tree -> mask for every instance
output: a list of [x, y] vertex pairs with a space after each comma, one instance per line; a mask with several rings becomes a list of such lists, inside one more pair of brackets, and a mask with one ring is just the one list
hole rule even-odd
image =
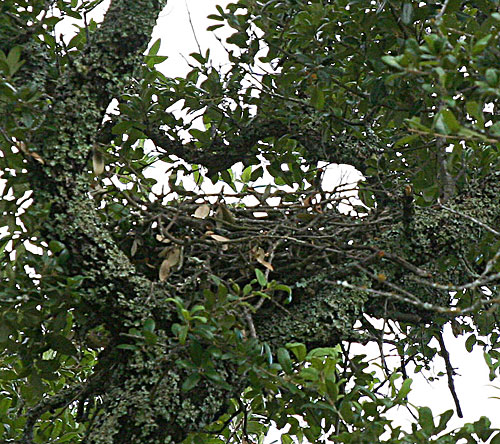
[[[291, 426], [281, 439], [354, 443], [402, 443], [500, 442], [500, 435], [486, 417], [452, 431], [445, 429], [454, 410], [439, 414], [407, 403], [412, 381], [408, 369], [425, 372], [438, 355], [445, 359], [444, 371], [460, 417], [460, 404], [453, 385], [454, 371], [441, 331], [450, 323], [455, 335], [467, 335], [467, 350], [482, 346], [492, 381], [500, 365], [498, 317], [500, 270], [500, 124], [497, 109], [500, 92], [498, 36], [500, 20], [496, 1], [478, 1], [242, 0], [214, 12], [212, 31], [225, 23], [235, 30], [226, 44], [231, 66], [215, 70], [208, 51], [191, 54], [192, 70], [185, 78], [167, 78], [154, 67], [163, 61], [158, 40], [144, 56], [164, 0], [113, 0], [101, 24], [85, 18], [101, 1], [4, 0], [0, 17], [0, 98], [2, 193], [0, 206], [6, 227], [1, 235], [0, 326], [0, 433], [5, 443], [192, 443], [261, 442], [272, 419], [278, 427]], [[328, 189], [323, 183], [324, 170], [334, 164], [353, 165], [364, 179]], [[55, 38], [54, 26], [67, 16], [82, 20], [79, 32], [67, 43]], [[381, 372], [374, 373], [365, 355], [351, 350], [351, 344], [379, 343]], [[397, 427], [389, 417], [398, 406], [411, 408], [416, 418], [410, 431]], [[188, 187], [188, 181], [226, 182], [231, 191], [212, 195]], [[147, 169], [159, 165], [168, 166], [169, 189], [158, 191]], [[399, 355], [399, 364], [389, 366], [382, 353], [388, 345]], [[185, 118], [169, 111], [182, 102]], [[191, 124], [194, 117], [203, 119], [203, 131]], [[241, 175], [231, 169], [239, 162], [244, 166]], [[272, 176], [272, 183], [262, 184], [264, 172]]]

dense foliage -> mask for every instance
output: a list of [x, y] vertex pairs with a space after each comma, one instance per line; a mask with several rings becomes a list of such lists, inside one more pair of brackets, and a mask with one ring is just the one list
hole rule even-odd
[[[214, 10], [212, 31], [225, 24], [234, 31], [225, 44], [231, 64], [216, 70], [207, 51], [191, 54], [192, 71], [184, 78], [168, 78], [156, 68], [164, 59], [159, 40], [146, 53], [152, 30], [166, 0], [112, 0], [102, 24], [86, 18], [101, 0], [4, 0], [0, 6], [0, 144], [2, 228], [0, 242], [0, 439], [4, 443], [261, 443], [272, 421], [287, 429], [280, 439], [285, 444], [303, 440], [354, 443], [500, 442], [500, 434], [485, 417], [454, 430], [446, 428], [451, 416], [462, 413], [453, 382], [454, 369], [443, 338], [443, 328], [450, 323], [456, 336], [467, 335], [466, 350], [481, 347], [493, 381], [500, 366], [498, 313], [500, 273], [500, 122], [497, 111], [500, 94], [500, 15], [497, 1], [293, 0], [242, 0]], [[426, 372], [439, 355], [456, 405], [445, 413], [408, 404], [413, 372]], [[67, 16], [80, 20], [79, 33], [63, 42], [54, 29]], [[356, 344], [378, 343], [382, 354], [377, 372]], [[411, 410], [416, 421], [405, 431], [390, 418], [401, 405]], [[342, 174], [346, 165], [356, 168], [362, 180], [349, 183]], [[226, 184], [224, 191], [203, 191], [208, 183]], [[399, 357], [397, 364], [383, 358], [389, 347]]]

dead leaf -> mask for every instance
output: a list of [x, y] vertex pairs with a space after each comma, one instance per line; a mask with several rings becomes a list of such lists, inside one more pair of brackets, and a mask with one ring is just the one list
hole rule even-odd
[[169, 243], [172, 241], [166, 237], [160, 234], [157, 234], [156, 236], [156, 240], [163, 243]]
[[171, 268], [167, 259], [165, 259], [161, 264], [159, 271], [159, 279], [161, 282], [165, 281], [170, 274], [171, 270]]
[[165, 261], [169, 262], [170, 267], [174, 267], [178, 265], [181, 261], [182, 253], [182, 248], [178, 246], [171, 246], [173, 247], [169, 247], [169, 251], [166, 254], [166, 256]]
[[274, 271], [274, 266], [273, 268], [272, 264], [265, 260], [266, 254], [264, 250], [260, 247], [255, 247], [251, 249], [251, 254], [255, 260], [271, 271]]
[[211, 233], [213, 234], [209, 234], [211, 238], [219, 242], [227, 242], [231, 240], [223, 236], [215, 234]]
[[258, 262], [271, 271], [274, 271], [274, 268], [271, 263], [268, 262], [262, 259], [257, 259]]
[[22, 152], [26, 154], [29, 154], [29, 152], [26, 146], [25, 142], [21, 141], [17, 141], [19, 142], [16, 142], [16, 147]]
[[21, 152], [31, 157], [35, 160], [41, 164], [45, 164], [44, 160], [38, 153], [29, 151], [25, 142], [23, 141], [17, 141], [15, 145]]
[[315, 195], [311, 194], [304, 199], [303, 204], [304, 207], [309, 207], [315, 204]]
[[219, 206], [220, 210], [221, 208], [223, 219], [227, 222], [233, 224], [237, 223], [236, 222], [236, 219], [234, 215], [233, 214], [224, 203], [221, 203]]
[[30, 152], [29, 155], [34, 159], [41, 164], [45, 164], [45, 162], [41, 156], [35, 152]]
[[159, 272], [159, 277], [160, 281], [165, 281], [167, 277], [171, 274], [172, 269], [175, 267], [178, 269], [182, 266], [182, 258], [183, 254], [182, 252], [182, 248], [176, 245], [169, 247], [165, 253], [166, 258], [162, 261]]
[[210, 206], [207, 204], [201, 204], [196, 210], [194, 214], [194, 216], [195, 218], [204, 219], [209, 215], [210, 211]]
[[265, 251], [260, 247], [254, 247], [250, 250], [251, 256], [252, 258], [258, 260], [259, 257], [262, 258], [266, 257], [265, 256]]
[[132, 257], [136, 254], [138, 245], [138, 242], [136, 238], [133, 242], [131, 249], [131, 255]]
[[94, 175], [95, 174], [97, 176], [101, 175], [104, 171], [105, 167], [104, 159], [102, 154], [99, 150], [95, 149], [94, 148], [93, 153], [92, 162]]

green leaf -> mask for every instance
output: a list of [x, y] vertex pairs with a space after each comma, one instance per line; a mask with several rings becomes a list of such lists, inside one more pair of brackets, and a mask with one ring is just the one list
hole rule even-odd
[[166, 56], [148, 56], [150, 55], [146, 56], [146, 63], [148, 67], [152, 68], [156, 65], [161, 63], [168, 59], [168, 57]]
[[144, 331], [147, 331], [151, 333], [154, 331], [155, 327], [155, 322], [152, 318], [148, 318], [145, 322], [143, 328]]
[[318, 86], [312, 90], [311, 99], [311, 103], [317, 110], [321, 110], [324, 108], [325, 102], [325, 98], [322, 89]]
[[48, 245], [50, 250], [54, 253], [56, 253], [56, 254], [62, 251], [65, 247], [65, 245], [64, 244], [60, 242], [55, 240], [51, 240]]
[[491, 426], [491, 422], [487, 417], [481, 416], [481, 418], [473, 424], [474, 430], [474, 431], [483, 442], [486, 442], [493, 431], [490, 427]]
[[134, 122], [130, 121], [122, 121], [114, 126], [111, 131], [113, 135], [120, 135], [125, 133], [126, 131], [134, 126]]
[[488, 68], [486, 71], [485, 76], [485, 78], [489, 86], [495, 87], [497, 85], [498, 81], [498, 77], [496, 69], [492, 68]]
[[57, 334], [47, 334], [46, 339], [48, 344], [52, 349], [65, 355], [73, 356], [77, 355], [77, 351], [75, 347], [71, 341], [63, 335]]
[[394, 56], [391, 56], [387, 55], [387, 56], [380, 57], [382, 61], [390, 66], [391, 66], [398, 69], [403, 69], [403, 68], [397, 61]]
[[259, 269], [255, 269], [255, 273], [257, 278], [258, 283], [262, 286], [260, 287], [265, 287], [267, 284], [267, 280], [263, 272]]
[[249, 166], [245, 168], [242, 173], [241, 179], [243, 183], [247, 183], [250, 181], [252, 173], [252, 166]]
[[436, 434], [441, 432], [445, 429], [447, 425], [449, 420], [450, 420], [454, 413], [454, 411], [452, 410], [448, 410], [443, 413], [440, 416], [439, 424], [434, 432]]
[[248, 39], [246, 32], [238, 32], [227, 38], [227, 42], [235, 45], [241, 48], [244, 48]]
[[472, 55], [476, 55], [482, 52], [488, 45], [488, 44], [492, 37], [492, 34], [489, 34], [477, 41], [472, 50]]
[[182, 390], [187, 392], [194, 388], [197, 385], [201, 378], [201, 375], [198, 373], [194, 373], [192, 374], [186, 378], [182, 385]]
[[473, 334], [471, 334], [467, 339], [465, 343], [465, 347], [466, 349], [469, 353], [472, 352], [474, 346], [476, 342], [476, 336]]
[[482, 129], [484, 126], [483, 105], [475, 101], [467, 101], [466, 106], [467, 113], [476, 120]]
[[263, 176], [264, 170], [262, 166], [260, 166], [252, 172], [250, 180], [252, 182], [257, 180]]
[[491, 440], [489, 444], [500, 444], [500, 432], [498, 432]]
[[148, 56], [156, 56], [158, 52], [161, 45], [161, 38], [158, 38], [153, 44], [150, 49], [148, 53]]
[[293, 367], [288, 350], [286, 350], [286, 349], [282, 347], [278, 349], [277, 355], [278, 361], [281, 365], [286, 374], [290, 374], [293, 373]]
[[115, 348], [126, 350], [134, 351], [138, 350], [138, 346], [131, 344], [120, 344]]
[[405, 136], [400, 139], [394, 144], [394, 148], [408, 144], [413, 141], [419, 138], [420, 136], [416, 134], [410, 134], [406, 136]]
[[411, 390], [411, 385], [413, 381], [410, 377], [404, 380], [404, 381], [401, 388], [398, 393], [396, 397], [395, 402], [398, 403], [404, 400], [407, 396]]
[[298, 361], [302, 361], [306, 358], [307, 352], [306, 346], [302, 343], [295, 342], [293, 343], [288, 343], [284, 346], [292, 351], [295, 355]]
[[430, 436], [434, 433], [435, 426], [434, 424], [432, 412], [430, 408], [426, 407], [422, 407], [418, 409], [419, 423], [422, 427], [422, 428], [427, 435]]
[[461, 129], [460, 123], [459, 123], [454, 115], [450, 110], [445, 108], [441, 110], [437, 117], [436, 124], [436, 128], [441, 134], [445, 134], [456, 133]]

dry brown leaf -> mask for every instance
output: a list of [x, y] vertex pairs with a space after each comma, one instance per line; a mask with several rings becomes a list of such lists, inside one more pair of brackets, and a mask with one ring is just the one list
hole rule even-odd
[[273, 268], [272, 264], [265, 260], [266, 254], [264, 250], [260, 247], [255, 247], [251, 249], [251, 254], [255, 260], [271, 271], [274, 271], [274, 266]]
[[165, 281], [170, 274], [171, 270], [171, 267], [168, 260], [166, 258], [161, 264], [159, 271], [159, 279], [161, 282]]
[[274, 268], [271, 263], [268, 262], [262, 259], [258, 258], [255, 260], [271, 271], [274, 271]]
[[196, 210], [194, 214], [194, 216], [195, 218], [204, 219], [209, 215], [210, 211], [210, 206], [207, 204], [201, 204]]
[[159, 281], [165, 281], [172, 271], [174, 267], [180, 268], [182, 265], [182, 248], [178, 246], [171, 246], [166, 249], [167, 251], [163, 250], [160, 254], [165, 253], [166, 258], [162, 261], [159, 272]]
[[24, 141], [17, 141], [15, 145], [20, 151], [26, 154], [29, 154], [29, 152], [26, 145]]
[[45, 164], [45, 162], [41, 156], [35, 152], [30, 152], [29, 155], [34, 159], [41, 164]]
[[157, 234], [156, 236], [156, 240], [163, 243], [169, 243], [171, 242], [170, 239], [169, 239], [164, 236], [160, 234]]
[[182, 254], [182, 249], [178, 246], [171, 246], [173, 247], [169, 247], [169, 251], [166, 254], [166, 256], [165, 261], [169, 262], [170, 267], [174, 267], [178, 265], [180, 263]]
[[223, 236], [215, 234], [210, 234], [210, 237], [215, 240], [219, 242], [227, 242], [231, 240]]
[[94, 148], [92, 160], [93, 170], [94, 174], [97, 176], [101, 175], [104, 171], [105, 166], [104, 159], [101, 152]]
[[221, 203], [219, 206], [220, 211], [221, 209], [223, 220], [229, 223], [234, 224], [236, 223], [236, 220], [233, 214], [224, 203]]
[[303, 202], [303, 206], [308, 207], [313, 205], [314, 203], [314, 195], [311, 194], [305, 198]]
[[131, 249], [131, 255], [132, 257], [136, 254], [138, 245], [138, 242], [136, 238], [133, 242]]

